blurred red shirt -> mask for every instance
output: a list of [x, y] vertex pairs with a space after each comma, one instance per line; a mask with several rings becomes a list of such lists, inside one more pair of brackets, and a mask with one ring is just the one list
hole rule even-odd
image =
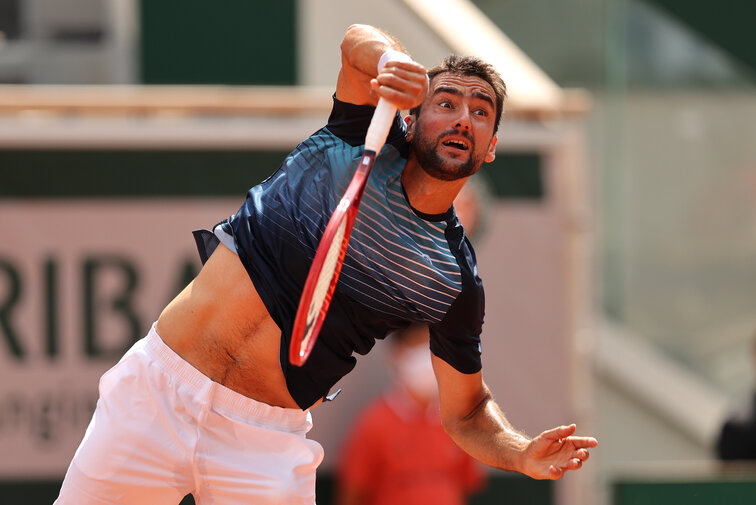
[[340, 486], [356, 489], [365, 497], [364, 505], [408, 505], [412, 504], [461, 505], [466, 504], [466, 497], [480, 489], [485, 480], [485, 475], [479, 463], [459, 448], [443, 430], [438, 404], [424, 410], [400, 387], [395, 387], [368, 406], [358, 417], [344, 444], [337, 471]]

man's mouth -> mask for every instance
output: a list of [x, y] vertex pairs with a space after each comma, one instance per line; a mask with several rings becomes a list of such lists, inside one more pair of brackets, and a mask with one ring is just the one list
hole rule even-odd
[[455, 149], [462, 151], [467, 151], [470, 147], [468, 143], [464, 141], [455, 139], [450, 139], [442, 142], [442, 145]]

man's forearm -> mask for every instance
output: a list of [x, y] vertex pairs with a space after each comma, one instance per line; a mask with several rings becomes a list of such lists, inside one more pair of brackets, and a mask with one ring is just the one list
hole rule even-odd
[[378, 61], [383, 53], [389, 49], [405, 52], [401, 44], [389, 34], [377, 28], [367, 25], [351, 25], [347, 30], [341, 44], [342, 55], [350, 65], [369, 75], [375, 76]]
[[529, 438], [514, 429], [492, 397], [486, 389], [486, 394], [475, 408], [464, 418], [452, 421], [445, 420], [444, 427], [452, 439], [464, 450], [481, 462], [490, 466], [511, 471], [522, 471], [523, 465], [523, 455], [530, 442]]

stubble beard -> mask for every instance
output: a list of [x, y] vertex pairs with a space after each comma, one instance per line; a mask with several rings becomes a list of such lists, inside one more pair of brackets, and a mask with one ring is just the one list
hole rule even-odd
[[483, 156], [476, 156], [474, 141], [470, 136], [465, 135], [470, 142], [470, 154], [467, 161], [461, 163], [442, 158], [438, 152], [438, 148], [441, 144], [441, 140], [444, 136], [452, 134], [459, 134], [459, 132], [444, 132], [433, 141], [423, 138], [419, 122], [416, 126], [414, 139], [411, 144], [411, 149], [414, 153], [421, 168], [429, 175], [434, 178], [445, 181], [453, 181], [471, 176], [478, 171], [483, 162]]

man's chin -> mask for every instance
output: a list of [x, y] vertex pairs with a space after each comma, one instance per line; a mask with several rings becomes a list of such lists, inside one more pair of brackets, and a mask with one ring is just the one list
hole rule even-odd
[[466, 162], [460, 162], [455, 159], [456, 163], [451, 163], [445, 160], [444, 162], [432, 165], [431, 167], [423, 167], [426, 172], [429, 175], [437, 179], [447, 181], [452, 181], [468, 177], [476, 172], [477, 168]]
[[468, 152], [450, 152], [445, 149], [440, 149], [436, 150], [417, 150], [416, 153], [418, 162], [425, 172], [432, 177], [439, 180], [452, 181], [468, 177], [477, 171], [479, 166], [475, 167], [475, 162], [471, 159], [472, 153]]

